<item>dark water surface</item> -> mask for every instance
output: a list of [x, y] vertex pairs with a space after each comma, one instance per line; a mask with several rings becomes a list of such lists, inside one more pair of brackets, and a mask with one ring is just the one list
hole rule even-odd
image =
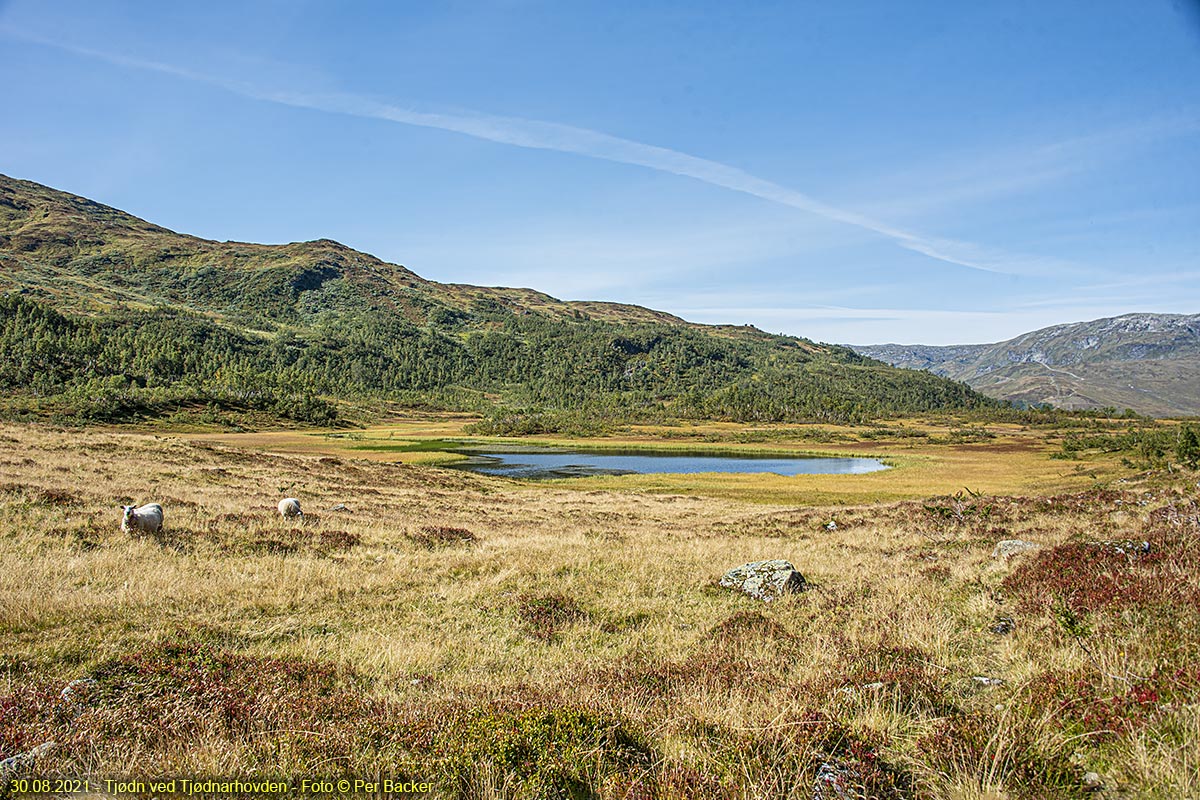
[[523, 450], [462, 450], [455, 451], [469, 456], [468, 460], [448, 466], [484, 474], [524, 479], [542, 479], [640, 473], [772, 473], [789, 476], [801, 474], [861, 474], [888, 468], [877, 459], [763, 455], [736, 455], [727, 453], [628, 451], [606, 450], [602, 451], [533, 449]]

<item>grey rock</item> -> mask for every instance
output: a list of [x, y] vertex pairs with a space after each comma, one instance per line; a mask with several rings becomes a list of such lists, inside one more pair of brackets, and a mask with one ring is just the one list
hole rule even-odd
[[56, 742], [52, 740], [38, 745], [23, 753], [18, 754], [0, 761], [0, 777], [4, 777], [7, 773], [30, 767], [39, 758], [47, 754], [56, 746]]
[[71, 710], [71, 724], [84, 711], [87, 704], [87, 699], [97, 682], [89, 676], [71, 681], [60, 693], [60, 697], [68, 706]]
[[1005, 635], [1011, 633], [1015, 628], [1015, 620], [1010, 616], [1001, 615], [996, 617], [990, 629], [991, 632], [998, 635]]
[[992, 554], [992, 558], [1002, 558], [1007, 559], [1015, 555], [1042, 548], [1040, 544], [1032, 542], [1016, 539], [999, 541], [994, 548]]
[[1138, 542], [1131, 540], [1123, 540], [1121, 541], [1103, 541], [1089, 542], [1090, 546], [1097, 548], [1103, 552], [1126, 556], [1133, 559], [1150, 554], [1152, 549], [1149, 541]]
[[973, 676], [972, 680], [977, 684], [984, 687], [992, 687], [1004, 685], [1004, 679], [985, 676]]
[[789, 561], [776, 559], [747, 563], [730, 570], [721, 577], [719, 583], [722, 587], [738, 590], [752, 597], [765, 601], [769, 601], [784, 594], [804, 591], [807, 587], [807, 582]]
[[852, 800], [852, 796], [847, 786], [847, 782], [844, 768], [836, 764], [823, 761], [814, 780], [813, 793], [813, 800]]
[[1081, 781], [1086, 790], [1097, 791], [1104, 787], [1103, 781], [1100, 775], [1095, 772], [1087, 772], [1082, 777]]
[[89, 689], [96, 685], [96, 681], [90, 677], [86, 677], [70, 681], [60, 694], [60, 698], [65, 701], [75, 702], [80, 700], [81, 695], [86, 695]]

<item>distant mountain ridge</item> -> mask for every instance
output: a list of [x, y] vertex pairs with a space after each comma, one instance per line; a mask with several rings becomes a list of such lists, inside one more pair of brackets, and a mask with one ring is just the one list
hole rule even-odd
[[856, 352], [900, 367], [920, 369], [961, 381], [994, 398], [1029, 404], [1048, 404], [1067, 409], [1128, 408], [1153, 416], [1200, 416], [1200, 315], [1134, 313], [1116, 317], [1047, 327], [995, 344], [936, 346], [887, 344], [852, 347]]
[[27, 181], [0, 176], [0, 351], [0, 403], [67, 416], [115, 420], [213, 407], [285, 415], [302, 421], [329, 422], [341, 401], [387, 402], [490, 413], [526, 433], [528, 416], [573, 414], [577, 420], [691, 418], [772, 421], [857, 421], [894, 413], [982, 407], [995, 403], [962, 384], [869, 360], [844, 347], [766, 333], [753, 327], [699, 325], [653, 309], [617, 303], [563, 301], [534, 290], [438, 283], [329, 239], [278, 245], [212, 241], [177, 233], [93, 201]]

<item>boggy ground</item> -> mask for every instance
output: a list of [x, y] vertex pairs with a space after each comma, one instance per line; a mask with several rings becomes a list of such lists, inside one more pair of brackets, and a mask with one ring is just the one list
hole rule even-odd
[[[512, 484], [429, 467], [317, 454], [274, 454], [164, 436], [4, 426], [0, 439], [0, 760], [55, 742], [8, 777], [329, 777], [429, 781], [435, 797], [760, 798], [1200, 798], [1200, 516], [1195, 473], [1142, 474], [1047, 497], [964, 493], [880, 504], [833, 507], [737, 502], [720, 498]], [[812, 590], [765, 604], [719, 589], [714, 582], [728, 567], [763, 558], [788, 558], [809, 578]], [[119, 504], [151, 502], [165, 505], [167, 530], [157, 537], [121, 533]], [[1040, 542], [1044, 549], [1005, 561], [991, 556], [995, 542], [1012, 537]], [[303, 525], [277, 519], [273, 505], [285, 495], [300, 497], [308, 516]]]
[[[1083, 488], [1130, 473], [1114, 457], [1059, 459], [1063, 435], [1074, 428], [1048, 429], [1012, 424], [965, 425], [950, 418], [928, 420], [916, 418], [877, 426], [843, 426], [788, 424], [756, 426], [714, 422], [629, 426], [607, 437], [580, 439], [553, 434], [522, 439], [523, 443], [553, 446], [688, 451], [716, 449], [725, 452], [877, 457], [897, 469], [854, 476], [745, 474], [630, 475], [571, 480], [564, 484], [576, 489], [602, 489], [723, 498], [736, 501], [788, 505], [851, 505], [920, 498], [967, 488], [992, 494], [1058, 493]], [[247, 433], [213, 432], [185, 434], [192, 440], [249, 449], [302, 454], [319, 454], [392, 463], [437, 464], [463, 458], [444, 451], [447, 442], [489, 443], [505, 440], [471, 434], [471, 417], [431, 414], [359, 430], [328, 432], [290, 430]]]

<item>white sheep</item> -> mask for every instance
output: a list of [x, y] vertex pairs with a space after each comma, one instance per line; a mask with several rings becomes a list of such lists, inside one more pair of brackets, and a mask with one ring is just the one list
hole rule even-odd
[[129, 506], [123, 506], [123, 516], [121, 528], [125, 533], [135, 532], [156, 533], [162, 531], [164, 519], [164, 512], [162, 506], [156, 503], [151, 503], [139, 507]]
[[278, 510], [281, 516], [285, 519], [299, 516], [302, 520], [304, 516], [299, 501], [295, 498], [283, 498], [278, 505]]

